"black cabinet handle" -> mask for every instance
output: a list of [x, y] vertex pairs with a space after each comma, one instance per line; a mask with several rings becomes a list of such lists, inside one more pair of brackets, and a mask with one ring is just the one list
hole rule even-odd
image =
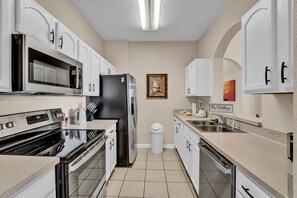
[[189, 151], [190, 153], [192, 149], [191, 148], [191, 143], [189, 143]]
[[50, 33], [52, 36], [51, 40], [50, 41], [53, 45], [54, 43], [55, 37], [55, 33], [53, 29], [52, 30]]
[[88, 84], [89, 90], [90, 93], [91, 91], [91, 83]]
[[187, 144], [186, 146], [189, 150], [189, 142], [187, 140]]
[[95, 84], [93, 84], [93, 92], [95, 92]]
[[246, 188], [242, 185], [241, 184], [242, 189], [248, 194], [250, 198], [255, 198], [250, 194], [249, 190], [251, 189], [247, 188]]
[[59, 46], [62, 50], [63, 46], [63, 36], [62, 36], [58, 39], [60, 40], [60, 44]]
[[284, 81], [288, 79], [286, 78], [284, 73], [284, 69], [288, 67], [285, 65], [285, 62], [282, 62], [281, 71], [281, 82], [284, 83], [286, 82]]
[[271, 81], [269, 80], [268, 79], [268, 71], [270, 71], [270, 68], [269, 70], [267, 65], [265, 68], [265, 84], [268, 85], [268, 83]]

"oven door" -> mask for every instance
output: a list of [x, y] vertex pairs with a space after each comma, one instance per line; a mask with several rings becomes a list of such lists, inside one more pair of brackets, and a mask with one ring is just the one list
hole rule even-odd
[[75, 197], [89, 197], [96, 198], [99, 194], [99, 196], [105, 197], [105, 190], [106, 192], [105, 183], [106, 176], [105, 155], [105, 143], [108, 138], [104, 135], [102, 138], [97, 141], [79, 156], [71, 162], [69, 163], [68, 168], [68, 178], [66, 178], [68, 185], [68, 194], [70, 198]]

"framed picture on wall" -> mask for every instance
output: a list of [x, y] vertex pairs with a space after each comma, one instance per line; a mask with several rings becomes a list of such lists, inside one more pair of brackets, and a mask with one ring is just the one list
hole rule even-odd
[[224, 101], [235, 101], [236, 95], [236, 81], [234, 80], [228, 80], [230, 81], [225, 81], [224, 84], [224, 92], [223, 96]]
[[167, 99], [168, 95], [168, 93], [167, 89], [168, 83], [167, 74], [147, 74], [146, 79], [147, 80], [146, 89], [147, 99]]

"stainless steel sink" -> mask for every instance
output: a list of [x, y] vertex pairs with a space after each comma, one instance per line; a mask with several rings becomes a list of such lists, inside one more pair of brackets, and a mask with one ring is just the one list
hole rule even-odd
[[215, 126], [197, 126], [197, 128], [203, 131], [208, 132], [234, 132], [233, 130], [223, 126], [219, 125]]
[[214, 122], [206, 121], [200, 121], [192, 120], [194, 121], [188, 120], [190, 121], [186, 121], [190, 123], [190, 124], [197, 125], [209, 125], [207, 126], [212, 125], [218, 125]]
[[218, 132], [235, 133], [244, 133], [246, 132], [236, 129], [234, 129], [234, 130], [223, 125], [215, 123], [216, 122], [204, 121], [196, 121], [188, 120], [187, 122], [199, 130], [199, 131], [204, 132]]

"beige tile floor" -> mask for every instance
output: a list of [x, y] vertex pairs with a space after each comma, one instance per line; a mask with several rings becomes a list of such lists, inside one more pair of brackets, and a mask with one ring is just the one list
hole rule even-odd
[[107, 184], [107, 197], [134, 197], [167, 198], [197, 198], [194, 188], [185, 170], [175, 149], [164, 149], [163, 154], [152, 154], [150, 149], [138, 149], [137, 158], [132, 166], [126, 168], [116, 167]]

